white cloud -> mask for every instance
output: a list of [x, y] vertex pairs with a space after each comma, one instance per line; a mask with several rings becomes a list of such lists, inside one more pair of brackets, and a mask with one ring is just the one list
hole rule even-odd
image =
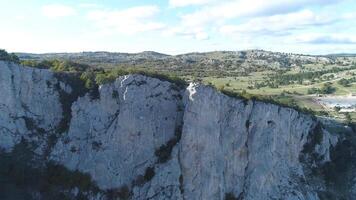
[[138, 7], [134, 7], [123, 10], [119, 10], [109, 11], [104, 10], [92, 11], [88, 13], [88, 19], [94, 22], [101, 30], [103, 32], [110, 34], [118, 32], [118, 33], [131, 34], [142, 32], [158, 30], [163, 28], [164, 24], [154, 21], [154, 17], [158, 14], [160, 10], [157, 6], [140, 6]]
[[199, 32], [195, 34], [195, 38], [199, 40], [205, 40], [209, 39], [209, 35], [205, 32]]
[[75, 15], [76, 13], [75, 9], [69, 6], [62, 5], [56, 4], [51, 4], [53, 5], [48, 5], [42, 6], [42, 8], [41, 10], [43, 15], [50, 18], [54, 18], [70, 16]]
[[193, 28], [189, 28], [182, 26], [178, 26], [171, 28], [167, 28], [167, 29], [163, 31], [163, 35], [166, 36], [174, 37], [175, 36], [180, 36], [189, 39], [205, 40], [209, 39], [209, 37], [208, 33], [203, 30], [202, 28], [198, 27]]
[[[200, 32], [209, 33], [216, 30], [222, 33], [236, 34], [237, 32], [254, 33], [268, 33], [281, 31], [285, 31], [289, 29], [296, 29], [308, 26], [319, 25], [331, 23], [333, 19], [327, 15], [318, 16], [309, 10], [305, 10], [314, 5], [315, 6], [322, 7], [344, 1], [346, 0], [267, 0], [252, 0], [229, 0], [217, 1], [211, 0], [201, 1], [197, 0], [192, 2], [204, 4], [201, 7], [190, 13], [187, 13], [180, 16], [181, 19], [178, 25], [181, 33], [191, 32], [196, 29]], [[188, 1], [183, 0], [180, 4], [182, 5], [188, 5]], [[226, 24], [227, 22], [231, 23], [234, 19], [234, 24]], [[281, 33], [280, 34], [286, 34], [286, 32]]]
[[275, 15], [267, 17], [259, 17], [250, 19], [243, 23], [236, 25], [224, 25], [220, 27], [220, 32], [229, 35], [238, 33], [253, 34], [285, 34], [287, 31], [300, 29], [312, 26], [319, 26], [334, 23], [338, 19], [333, 17], [324, 15], [318, 15], [313, 12], [309, 10], [302, 10], [302, 11], [291, 13], [279, 15]]
[[[40, 19], [23, 10], [13, 16], [21, 26], [3, 20], [3, 24], [9, 29], [5, 33], [0, 32], [1, 44], [6, 48], [13, 51], [30, 51], [34, 52], [61, 51], [103, 50], [116, 51], [128, 51], [133, 52], [147, 50], [156, 50], [164, 52], [177, 52], [223, 50], [236, 50], [258, 48], [270, 50], [312, 53], [346, 51], [356, 51], [356, 40], [354, 36], [356, 31], [356, 14], [350, 10], [356, 4], [350, 0], [196, 0], [169, 0], [169, 7], [164, 8], [151, 5], [128, 8], [121, 4], [119, 8], [100, 2], [94, 4], [90, 3], [64, 4], [66, 5], [50, 4], [42, 7], [42, 14], [52, 18], [76, 15], [76, 26], [68, 28], [66, 24], [48, 23], [45, 17]], [[47, 31], [41, 31], [33, 26], [28, 26], [34, 19], [39, 26], [48, 26]], [[35, 6], [28, 11], [39, 9]], [[2, 12], [4, 17], [7, 12]], [[52, 40], [55, 35], [56, 40]]]
[[79, 7], [86, 8], [96, 8], [101, 7], [101, 5], [93, 3], [83, 3], [79, 4]]
[[316, 44], [356, 44], [356, 37], [354, 36], [349, 35], [345, 34], [324, 34], [314, 33], [311, 33], [307, 34], [303, 34], [295, 36], [296, 43], [297, 42], [301, 43]]
[[247, 17], [270, 16], [272, 15], [283, 14], [296, 11], [304, 8], [310, 6], [314, 5], [323, 6], [343, 1], [343, 0], [280, 0], [254, 0], [253, 2], [250, 0], [232, 0], [228, 1], [224, 1], [211, 5], [204, 6], [200, 9], [196, 11], [182, 16], [182, 21], [191, 26], [202, 26], [206, 24], [214, 22], [221, 23], [222, 21], [236, 18]]
[[16, 18], [14, 19], [21, 21], [23, 21], [27, 18], [23, 15], [18, 15], [14, 17]]
[[194, 5], [204, 5], [214, 2], [218, 1], [216, 0], [169, 0], [169, 5], [173, 7], [182, 7]]

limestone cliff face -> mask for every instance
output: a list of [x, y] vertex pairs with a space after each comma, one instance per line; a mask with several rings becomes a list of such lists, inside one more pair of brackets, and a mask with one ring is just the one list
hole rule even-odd
[[92, 100], [89, 96], [80, 97], [72, 106], [72, 118], [68, 132], [60, 139], [53, 149], [51, 158], [63, 164], [73, 170], [78, 169], [81, 171], [90, 173], [99, 186], [106, 189], [119, 187], [123, 185], [128, 185], [138, 176], [144, 174], [146, 169], [154, 166], [157, 161], [155, 151], [168, 142], [171, 138], [175, 137], [175, 131], [181, 123], [180, 98], [179, 90], [175, 89], [171, 83], [159, 81], [159, 80], [137, 75], [138, 76], [125, 76], [118, 79], [113, 84], [105, 85], [100, 88], [100, 98]]
[[59, 93], [54, 86], [59, 85], [64, 87], [63, 83], [59, 82], [52, 73], [46, 70], [36, 70], [25, 67], [21, 67], [15, 64], [0, 61], [0, 85], [1, 89], [0, 96], [0, 137], [1, 135], [0, 146], [1, 147], [8, 151], [16, 144], [20, 142], [21, 138], [39, 141], [46, 137], [43, 133], [50, 134], [54, 131], [60, 122], [62, 117], [62, 111], [59, 99]]
[[[97, 95], [81, 90], [71, 75], [58, 75], [46, 70], [28, 68], [5, 62], [0, 62], [0, 146], [2, 150], [0, 156], [10, 154], [18, 149], [19, 143], [28, 142], [41, 170], [49, 163], [54, 163], [73, 173], [89, 175], [91, 179], [90, 186], [83, 187], [82, 181], [75, 179], [55, 187], [69, 199], [190, 199], [237, 199], [242, 200], [279, 199], [302, 200], [343, 199], [352, 199], [356, 192], [355, 163], [356, 147], [352, 130], [329, 121], [322, 122], [308, 115], [300, 113], [292, 109], [262, 102], [232, 98], [218, 92], [210, 87], [192, 83], [186, 88], [181, 88], [170, 82], [140, 75], [121, 76], [113, 83], [100, 86]], [[33, 199], [49, 199], [46, 194], [34, 187], [28, 192]]]

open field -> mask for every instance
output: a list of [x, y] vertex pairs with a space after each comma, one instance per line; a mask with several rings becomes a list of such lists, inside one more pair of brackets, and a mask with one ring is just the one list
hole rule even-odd
[[[222, 88], [236, 92], [240, 92], [245, 91], [249, 94], [267, 96], [273, 96], [282, 103], [293, 101], [300, 107], [305, 108], [309, 108], [316, 111], [326, 111], [329, 115], [341, 120], [345, 120], [345, 113], [341, 112], [336, 112], [332, 105], [328, 106], [322, 105], [317, 99], [322, 96], [337, 97], [339, 105], [343, 105], [343, 101], [350, 104], [355, 98], [355, 105], [356, 103], [356, 97], [348, 97], [352, 95], [356, 95], [356, 82], [351, 83], [347, 86], [340, 85], [338, 81], [342, 79], [347, 79], [355, 77], [356, 71], [355, 69], [338, 72], [339, 73], [328, 73], [323, 75], [323, 77], [333, 76], [326, 80], [322, 80], [312, 83], [308, 80], [304, 80], [302, 84], [298, 83], [285, 85], [281, 85], [276, 88], [268, 87], [254, 88], [252, 84], [262, 82], [267, 80], [269, 76], [275, 72], [267, 70], [260, 72], [253, 72], [246, 76], [216, 77], [206, 77], [202, 78], [204, 84], [211, 84], [218, 88]], [[308, 94], [308, 90], [312, 88], [322, 88], [325, 83], [329, 83], [334, 90], [331, 94]], [[337, 66], [334, 65], [330, 66], [315, 66], [315, 68], [311, 65], [307, 65], [304, 70], [308, 69], [308, 71], [320, 71], [330, 69]], [[300, 70], [294, 70], [296, 69], [287, 71], [285, 74], [295, 74], [300, 73]], [[350, 112], [350, 114], [352, 121], [356, 121], [356, 112]], [[340, 66], [340, 68], [344, 68], [347, 66]]]

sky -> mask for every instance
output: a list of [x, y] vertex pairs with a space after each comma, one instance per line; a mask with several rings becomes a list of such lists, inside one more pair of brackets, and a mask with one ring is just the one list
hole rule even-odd
[[85, 0], [0, 0], [0, 49], [5, 49], [10, 52], [30, 52], [34, 53], [98, 51], [127, 52], [155, 51], [170, 54], [180, 54], [190, 52], [200, 52], [224, 50], [230, 50], [234, 51], [252, 49], [260, 49], [272, 51], [309, 54], [356, 53], [356, 0], [350, 0]]

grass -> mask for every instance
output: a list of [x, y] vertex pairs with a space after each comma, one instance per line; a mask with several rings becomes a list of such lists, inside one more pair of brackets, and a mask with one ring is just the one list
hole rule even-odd
[[239, 91], [240, 90], [245, 90], [249, 93], [259, 95], [257, 94], [268, 95], [277, 95], [282, 93], [285, 91], [295, 92], [300, 94], [307, 95], [307, 90], [314, 87], [319, 89], [324, 83], [328, 82], [332, 82], [332, 87], [336, 87], [335, 95], [347, 95], [351, 93], [356, 93], [356, 83], [352, 83], [350, 87], [344, 87], [338, 84], [337, 85], [337, 80], [325, 81], [309, 85], [303, 85], [297, 84], [281, 86], [277, 88], [264, 87], [257, 89], [249, 89], [248, 86], [250, 86], [249, 82], [258, 81], [262, 81], [266, 77], [259, 75], [253, 75], [245, 77], [230, 77], [220, 78], [208, 77], [203, 79], [203, 82], [207, 84], [210, 83], [214, 85], [219, 88], [220, 87], [224, 87], [228, 89]]
[[[202, 79], [203, 83], [212, 85], [218, 88], [235, 92], [240, 92], [245, 91], [250, 94], [261, 96], [275, 96], [277, 101], [283, 104], [292, 100], [295, 101], [297, 106], [301, 108], [308, 108], [314, 111], [328, 112], [332, 116], [343, 121], [344, 117], [344, 114], [336, 112], [330, 109], [326, 109], [319, 104], [314, 99], [315, 95], [308, 95], [308, 89], [313, 88], [321, 88], [326, 82], [330, 82], [331, 86], [335, 88], [335, 92], [330, 95], [339, 96], [345, 96], [351, 93], [356, 94], [356, 83], [352, 83], [349, 87], [344, 87], [336, 82], [342, 78], [352, 78], [352, 73], [356, 73], [356, 70], [350, 70], [348, 71], [343, 71], [333, 74], [335, 77], [331, 80], [316, 82], [311, 84], [306, 81], [301, 84], [295, 84], [279, 86], [278, 88], [263, 87], [256, 89], [251, 88], [254, 82], [260, 82], [264, 81], [269, 77], [266, 75], [273, 73], [272, 71], [255, 72], [251, 73], [247, 76], [212, 77], [206, 77]], [[327, 66], [319, 65], [305, 65], [303, 70], [309, 70], [314, 71], [330, 69], [337, 67], [347, 68], [349, 66], [341, 66], [331, 65]], [[356, 122], [356, 113], [350, 113], [351, 115], [352, 121]], [[285, 73], [298, 73], [298, 70], [291, 70]], [[322, 76], [329, 76], [330, 74], [325, 74]], [[287, 93], [287, 95], [282, 95]]]

